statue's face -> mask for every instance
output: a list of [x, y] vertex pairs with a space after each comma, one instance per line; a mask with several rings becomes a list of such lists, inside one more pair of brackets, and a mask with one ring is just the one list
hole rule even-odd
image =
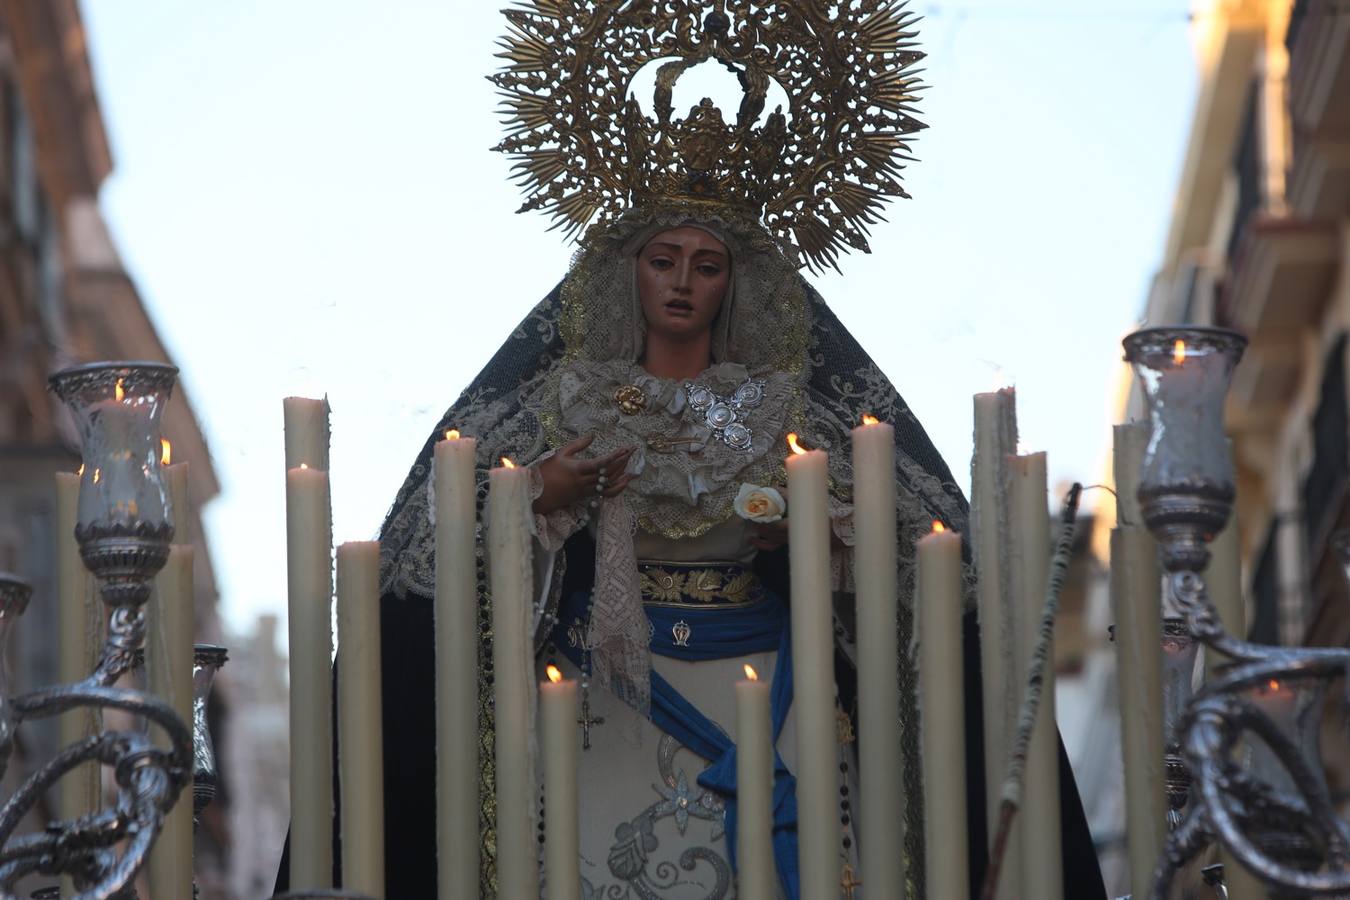
[[730, 254], [722, 242], [704, 230], [688, 225], [655, 234], [641, 250], [637, 259], [637, 285], [642, 309], [649, 333], [675, 339], [687, 339], [698, 336], [709, 330], [722, 304], [730, 281], [731, 265]]

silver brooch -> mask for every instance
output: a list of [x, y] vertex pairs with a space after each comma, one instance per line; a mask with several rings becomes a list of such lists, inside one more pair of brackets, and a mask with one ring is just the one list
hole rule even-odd
[[751, 447], [753, 433], [744, 420], [749, 411], [761, 405], [765, 395], [765, 381], [747, 380], [734, 391], [730, 398], [724, 398], [705, 385], [687, 381], [685, 388], [690, 408], [703, 416], [704, 423], [717, 438], [734, 450], [745, 450]]
[[688, 623], [683, 620], [679, 620], [671, 628], [675, 646], [686, 647], [690, 646], [688, 642], [692, 634], [692, 630]]

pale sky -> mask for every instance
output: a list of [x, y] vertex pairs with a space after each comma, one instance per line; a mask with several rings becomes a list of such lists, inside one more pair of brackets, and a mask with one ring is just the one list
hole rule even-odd
[[[488, 74], [505, 19], [486, 0], [83, 0], [91, 56], [116, 167], [101, 197], [116, 243], [197, 405], [224, 491], [205, 511], [226, 622], [244, 628], [261, 611], [284, 613], [286, 591], [281, 398], [328, 393], [333, 407], [332, 483], [336, 540], [372, 539], [415, 454], [439, 416], [533, 304], [563, 276], [571, 251], [538, 215], [513, 215], [520, 201], [505, 159], [488, 151], [501, 133]], [[1196, 89], [1186, 4], [1177, 0], [972, 0], [954, 3], [915, 2], [927, 59], [923, 133], [905, 180], [914, 200], [894, 202], [872, 234], [873, 255], [845, 257], [841, 274], [813, 279], [835, 311], [896, 383], [964, 486], [968, 484], [972, 393], [1015, 382], [1024, 446], [1049, 452], [1052, 479], [1098, 479], [1107, 447], [1121, 336], [1133, 328], [1162, 247]]]

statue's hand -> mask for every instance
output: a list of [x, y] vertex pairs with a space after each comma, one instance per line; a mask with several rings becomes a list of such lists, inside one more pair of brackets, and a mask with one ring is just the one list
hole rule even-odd
[[[635, 447], [621, 448], [602, 457], [585, 458], [578, 455], [590, 445], [595, 437], [591, 434], [571, 441], [537, 466], [544, 483], [543, 491], [533, 504], [535, 514], [547, 514], [597, 495], [609, 498], [619, 496], [635, 476], [624, 471]], [[602, 490], [597, 490], [603, 473], [605, 482]]]
[[771, 523], [756, 523], [751, 525], [751, 536], [749, 540], [750, 544], [759, 550], [768, 551], [774, 551], [788, 543], [788, 521], [785, 517]]

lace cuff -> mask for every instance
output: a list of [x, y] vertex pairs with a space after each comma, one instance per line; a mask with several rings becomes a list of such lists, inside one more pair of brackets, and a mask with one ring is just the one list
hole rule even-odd
[[[584, 503], [577, 503], [546, 514], [534, 513], [533, 520], [535, 538], [543, 550], [552, 553], [560, 551], [568, 538], [584, 527], [588, 520], [588, 512]], [[544, 488], [544, 479], [537, 466], [556, 452], [551, 450], [543, 454], [528, 466], [530, 482], [530, 498], [532, 502], [542, 495]]]
[[853, 569], [855, 536], [852, 505], [843, 503], [830, 496], [829, 501], [829, 511], [832, 533], [843, 546], [838, 548], [832, 545], [831, 556], [831, 571], [832, 589], [837, 592], [855, 592], [855, 582]]

